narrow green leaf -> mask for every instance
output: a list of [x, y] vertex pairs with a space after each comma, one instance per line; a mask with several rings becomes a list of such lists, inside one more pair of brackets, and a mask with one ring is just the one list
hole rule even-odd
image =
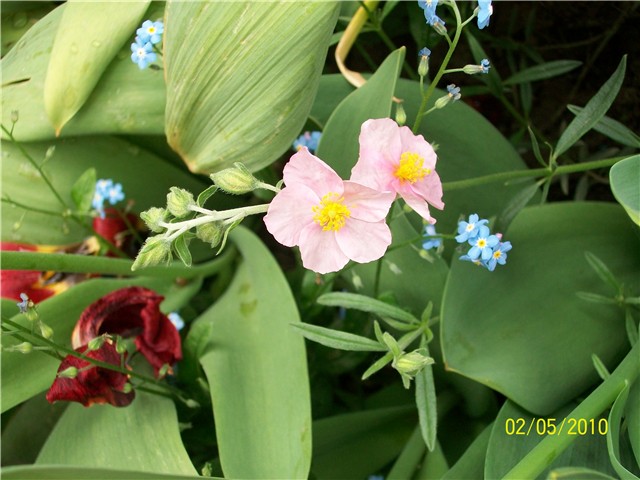
[[576, 292], [576, 296], [582, 300], [594, 303], [597, 303], [607, 305], [616, 305], [619, 303], [615, 299], [602, 295], [589, 292]]
[[493, 424], [490, 424], [474, 439], [472, 443], [458, 460], [441, 479], [444, 480], [457, 480], [465, 478], [483, 478], [484, 472], [484, 465], [485, 459]]
[[[638, 149], [640, 146], [640, 137], [623, 124], [607, 116], [603, 116], [593, 128], [600, 133], [623, 145]], [[569, 111], [575, 115], [580, 114], [584, 108], [573, 105], [568, 105], [567, 107]]]
[[596, 273], [602, 280], [604, 282], [608, 284], [613, 288], [615, 292], [621, 292], [621, 285], [606, 264], [595, 255], [588, 251], [583, 252], [589, 264]]
[[609, 428], [607, 434], [607, 447], [612, 466], [622, 480], [638, 480], [638, 477], [626, 468], [620, 461], [620, 437], [622, 433], [621, 423], [625, 407], [629, 393], [629, 384], [625, 381], [625, 386], [619, 394], [614, 403], [609, 414], [608, 422]]
[[349, 333], [308, 324], [292, 324], [292, 327], [306, 338], [328, 347], [344, 350], [353, 351], [386, 351], [386, 348], [377, 342], [368, 338]]
[[550, 471], [547, 477], [547, 480], [615, 480], [615, 477], [603, 473], [592, 469], [581, 467], [562, 467]]
[[625, 75], [626, 65], [626, 54], [620, 62], [616, 70], [583, 109], [568, 126], [558, 141], [553, 156], [557, 158], [571, 147], [603, 117], [615, 99], [622, 84]]
[[631, 445], [636, 462], [640, 467], [640, 382], [636, 379], [631, 386], [625, 409], [625, 415], [628, 428], [628, 433]]
[[387, 480], [404, 480], [412, 478], [420, 464], [425, 452], [425, 445], [420, 432], [420, 427], [417, 426], [397, 459], [386, 477]]
[[636, 321], [634, 320], [632, 312], [630, 308], [626, 308], [625, 313], [625, 326], [630, 345], [633, 346], [638, 342], [639, 338], [638, 325]]
[[364, 295], [345, 292], [332, 292], [320, 296], [317, 301], [322, 305], [343, 307], [373, 313], [383, 317], [387, 317], [401, 321], [410, 324], [418, 324], [419, 320], [410, 313], [400, 308]]
[[88, 212], [92, 205], [92, 201], [95, 190], [97, 176], [95, 168], [91, 167], [84, 172], [73, 185], [71, 189], [71, 197], [79, 212]]
[[211, 185], [200, 193], [197, 198], [197, 205], [201, 207], [203, 207], [207, 200], [214, 194], [215, 194], [218, 189], [219, 188], [215, 185]]
[[176, 238], [177, 239], [173, 242], [173, 246], [178, 256], [185, 266], [191, 267], [192, 263], [192, 258], [191, 253], [187, 244], [186, 235], [184, 234]]
[[636, 155], [616, 163], [610, 170], [609, 176], [612, 191], [616, 199], [624, 208], [631, 219], [636, 225], [640, 225], [640, 189], [638, 185], [640, 177], [640, 155]]
[[516, 73], [504, 81], [504, 85], [515, 85], [524, 83], [533, 82], [558, 76], [568, 72], [580, 66], [583, 62], [572, 60], [556, 60], [524, 69]]
[[540, 182], [534, 184], [523, 186], [507, 203], [505, 207], [496, 220], [495, 225], [496, 231], [505, 232], [513, 220], [517, 215], [534, 197], [539, 192]]
[[533, 152], [536, 159], [542, 167], [547, 167], [547, 164], [541, 154], [538, 141], [533, 131], [529, 125], [527, 129], [529, 133], [531, 141], [532, 147]]
[[592, 354], [591, 358], [594, 366], [599, 375], [602, 380], [606, 380], [610, 375], [609, 371], [602, 361], [596, 354]]
[[[426, 365], [416, 376], [415, 395], [420, 423], [420, 428], [423, 440], [430, 452], [433, 452], [436, 446], [437, 430], [437, 400], [432, 365]], [[429, 355], [427, 342], [423, 340], [420, 347], [425, 349], [425, 355]]]
[[361, 380], [365, 380], [375, 373], [384, 368], [387, 364], [391, 362], [393, 358], [393, 354], [391, 352], [387, 352], [386, 354], [371, 365], [362, 375]]
[[82, 106], [93, 90], [107, 66], [113, 59], [128, 38], [132, 38], [151, 0], [146, 0], [132, 3], [68, 1], [54, 41], [44, 86], [44, 103], [47, 114], [57, 134]]
[[[501, 78], [495, 65], [492, 64], [488, 74], [479, 76], [479, 79], [488, 85], [490, 92], [499, 97], [503, 95], [504, 86]], [[470, 29], [465, 29], [464, 33], [466, 37], [475, 62], [479, 64], [482, 59], [487, 59], [491, 60], [490, 56], [486, 53], [480, 44], [472, 34], [471, 35]]]

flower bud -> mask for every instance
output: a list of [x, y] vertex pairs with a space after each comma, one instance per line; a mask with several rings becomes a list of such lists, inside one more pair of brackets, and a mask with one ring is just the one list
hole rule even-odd
[[176, 187], [171, 187], [170, 192], [167, 196], [167, 210], [173, 215], [178, 218], [184, 217], [191, 212], [190, 207], [196, 205], [194, 198], [192, 193], [184, 189]]
[[95, 351], [100, 349], [103, 345], [105, 341], [105, 337], [103, 335], [94, 338], [88, 342], [87, 346], [87, 350], [90, 351]]
[[19, 119], [19, 111], [17, 110], [12, 110], [10, 115], [10, 119], [12, 123], [16, 123]]
[[122, 388], [122, 393], [128, 394], [129, 393], [133, 390], [132, 384], [127, 382], [127, 383], [124, 384]]
[[165, 221], [167, 217], [167, 210], [162, 208], [153, 207], [148, 210], [141, 212], [140, 217], [145, 223], [151, 232], [160, 233], [164, 230], [164, 227], [160, 226], [160, 223]]
[[78, 369], [75, 367], [71, 366], [59, 372], [58, 372], [57, 376], [63, 378], [68, 378], [72, 379], [77, 377], [78, 373]]
[[413, 377], [422, 370], [423, 367], [434, 363], [434, 359], [424, 354], [424, 350], [420, 349], [407, 353], [403, 354], [394, 360], [392, 366], [399, 372]]
[[221, 241], [223, 237], [224, 233], [223, 221], [216, 221], [196, 226], [196, 236], [201, 240], [207, 243], [210, 243], [212, 248], [216, 247]]
[[117, 353], [121, 355], [127, 352], [127, 346], [124, 340], [121, 336], [117, 336], [116, 338], [115, 347]]
[[39, 321], [39, 328], [42, 336], [46, 339], [51, 339], [53, 336], [54, 332], [52, 328], [41, 321]]
[[425, 47], [419, 51], [420, 58], [420, 62], [418, 68], [418, 74], [422, 77], [426, 77], [429, 69], [429, 57], [431, 53], [429, 49]]
[[147, 238], [147, 239], [138, 254], [131, 268], [134, 271], [140, 268], [157, 265], [171, 259], [171, 245], [163, 236], [156, 236]]
[[166, 363], [162, 365], [162, 366], [159, 370], [157, 376], [158, 378], [162, 378], [172, 371], [171, 366], [167, 363]]
[[402, 126], [406, 123], [406, 119], [407, 119], [406, 113], [401, 103], [397, 103], [399, 104], [396, 104], [396, 112], [395, 119], [396, 123], [400, 126]]
[[19, 352], [20, 353], [27, 354], [31, 352], [33, 348], [32, 344], [28, 342], [23, 342], [21, 343], [16, 345], [12, 347], [11, 346], [11, 351]]
[[432, 26], [436, 32], [437, 33], [442, 36], [446, 36], [447, 32], [446, 28], [443, 23], [439, 22], [436, 22], [432, 24]]
[[488, 74], [490, 66], [488, 59], [483, 59], [480, 64], [481, 65], [476, 65], [468, 64], [463, 67], [463, 72], [471, 75], [481, 73]]
[[235, 163], [233, 167], [225, 169], [210, 175], [210, 177], [216, 186], [227, 193], [234, 194], [243, 194], [253, 191], [258, 185], [258, 180], [249, 172], [245, 166], [240, 163]]

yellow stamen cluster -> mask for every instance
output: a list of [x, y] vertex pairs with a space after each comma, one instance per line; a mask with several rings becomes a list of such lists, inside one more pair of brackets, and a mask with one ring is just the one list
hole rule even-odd
[[348, 207], [343, 204], [344, 198], [333, 192], [330, 192], [322, 197], [320, 203], [312, 208], [314, 215], [313, 220], [317, 223], [322, 226], [324, 231], [330, 231], [328, 230], [338, 231], [345, 225], [346, 219], [350, 217], [351, 213]]
[[424, 158], [419, 155], [419, 154], [411, 152], [406, 152], [401, 155], [399, 165], [393, 174], [402, 182], [407, 181], [412, 184], [430, 174], [431, 170], [423, 167], [424, 162]]

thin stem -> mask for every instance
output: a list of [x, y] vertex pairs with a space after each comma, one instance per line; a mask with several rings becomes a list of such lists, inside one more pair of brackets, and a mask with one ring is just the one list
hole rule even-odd
[[457, 45], [462, 32], [462, 24], [459, 11], [455, 1], [451, 1], [451, 6], [455, 14], [457, 26], [453, 41], [451, 41], [450, 46], [436, 75], [424, 95], [415, 120], [414, 125], [412, 130], [414, 134], [418, 132], [421, 123], [426, 111], [427, 104], [433, 93], [438, 83], [442, 77]]
[[254, 205], [256, 206], [238, 208], [222, 211], [221, 212], [213, 211], [206, 215], [189, 220], [173, 223], [159, 222], [159, 225], [165, 228], [170, 232], [177, 230], [183, 232], [196, 226], [216, 221], [232, 218], [242, 214], [245, 216], [267, 212], [269, 204]]

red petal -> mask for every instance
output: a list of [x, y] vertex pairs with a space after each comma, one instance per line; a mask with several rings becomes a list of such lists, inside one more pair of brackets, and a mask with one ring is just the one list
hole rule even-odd
[[[21, 301], [20, 294], [25, 293], [33, 302], [37, 303], [53, 295], [55, 291], [36, 287], [42, 273], [38, 271], [14, 270], [0, 270], [0, 297]], [[7, 251], [36, 251], [37, 247], [27, 244], [22, 244], [10, 242], [0, 242], [0, 250]]]

